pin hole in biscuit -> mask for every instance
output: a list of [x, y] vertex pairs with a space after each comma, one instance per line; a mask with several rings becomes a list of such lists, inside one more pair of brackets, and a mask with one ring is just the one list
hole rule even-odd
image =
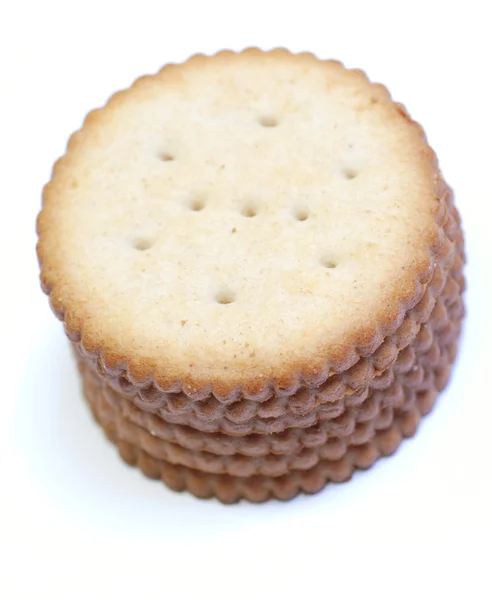
[[166, 162], [170, 162], [175, 160], [175, 156], [172, 153], [168, 152], [162, 152], [159, 157], [161, 161]]
[[307, 220], [309, 217], [309, 213], [307, 209], [302, 207], [298, 207], [293, 210], [293, 215], [295, 219], [302, 222]]
[[133, 248], [138, 251], [145, 251], [150, 249], [154, 244], [154, 243], [151, 239], [142, 237], [138, 237], [140, 238], [135, 238], [132, 243]]
[[215, 299], [218, 304], [225, 305], [231, 304], [235, 302], [236, 298], [235, 294], [230, 290], [226, 289], [222, 289], [217, 292], [215, 296]]
[[252, 204], [245, 204], [242, 208], [240, 213], [244, 216], [249, 218], [254, 217], [258, 214], [258, 209]]
[[266, 128], [273, 128], [278, 126], [278, 119], [276, 118], [272, 115], [264, 115], [259, 118], [259, 121], [260, 125]]
[[190, 203], [190, 207], [192, 211], [197, 212], [204, 210], [204, 209], [206, 205], [204, 198], [200, 197], [196, 197], [192, 199]]
[[333, 269], [337, 267], [337, 263], [333, 260], [329, 258], [325, 257], [322, 257], [320, 261], [321, 265], [327, 269]]
[[354, 169], [348, 168], [346, 168], [342, 170], [342, 173], [347, 180], [352, 180], [356, 178], [358, 174], [356, 170]]

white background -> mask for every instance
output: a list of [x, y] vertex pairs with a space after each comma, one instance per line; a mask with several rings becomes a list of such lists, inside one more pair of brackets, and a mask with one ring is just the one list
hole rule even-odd
[[[2, 385], [0, 414], [0, 598], [257, 598], [492, 598], [490, 575], [492, 522], [491, 261], [492, 98], [490, 80], [492, 48], [486, 2], [298, 2], [139, 2], [0, 2], [0, 318]], [[225, 47], [237, 49], [250, 45], [285, 46], [343, 60], [348, 66], [365, 68], [373, 80], [384, 82], [424, 126], [457, 197], [464, 220], [469, 258], [466, 330], [453, 382], [414, 440], [405, 443], [397, 455], [356, 476], [350, 484], [329, 487], [317, 496], [256, 506], [243, 503], [229, 507], [173, 493], [124, 465], [93, 423], [80, 396], [77, 378], [61, 329], [38, 286], [34, 226], [42, 185], [49, 179], [51, 165], [63, 151], [69, 133], [80, 126], [84, 114], [139, 75], [154, 72], [165, 62], [183, 60], [196, 51], [210, 53]]]

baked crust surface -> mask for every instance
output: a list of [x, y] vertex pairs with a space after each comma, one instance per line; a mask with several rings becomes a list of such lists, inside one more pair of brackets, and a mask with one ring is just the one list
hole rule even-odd
[[320, 61], [310, 54], [294, 55], [282, 49], [266, 52], [251, 48], [241, 53], [223, 52], [211, 57], [197, 55], [182, 65], [167, 65], [157, 75], [140, 78], [130, 89], [115, 94], [104, 107], [89, 114], [81, 130], [71, 136], [66, 155], [58, 161], [43, 196], [43, 209], [38, 219], [41, 282], [70, 339], [77, 342], [111, 374], [124, 373], [138, 385], [155, 382], [160, 389], [203, 395], [260, 394], [267, 388], [296, 390], [303, 385], [322, 384], [331, 374], [346, 370], [362, 356], [370, 356], [403, 321], [407, 312], [418, 303], [443, 255], [446, 189], [422, 130], [392, 99], [384, 87], [370, 83], [362, 72], [346, 70], [338, 61]]

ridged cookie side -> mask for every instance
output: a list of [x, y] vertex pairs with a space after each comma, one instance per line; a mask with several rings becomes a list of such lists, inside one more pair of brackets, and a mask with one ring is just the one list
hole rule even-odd
[[[226, 504], [237, 502], [243, 498], [251, 502], [263, 502], [271, 499], [288, 500], [302, 493], [314, 494], [320, 491], [328, 482], [344, 482], [349, 480], [356, 469], [366, 469], [372, 466], [379, 458], [393, 454], [398, 448], [403, 440], [414, 435], [423, 416], [430, 412], [440, 392], [434, 387], [428, 390], [414, 394], [408, 402], [407, 410], [395, 412], [394, 420], [388, 428], [381, 431], [377, 431], [372, 439], [364, 444], [351, 446], [344, 456], [336, 460], [321, 460], [314, 468], [304, 471], [294, 470], [278, 477], [271, 477], [258, 475], [250, 477], [238, 477], [206, 473], [180, 465], [173, 465], [163, 460], [153, 458], [141, 448], [119, 439], [114, 429], [108, 427], [105, 431], [107, 438], [117, 445], [121, 458], [131, 466], [137, 466], [147, 476], [154, 479], [160, 479], [174, 491], [187, 491], [200, 498], [215, 498]], [[440, 388], [445, 387], [450, 375], [449, 368], [438, 374]]]
[[[250, 452], [251, 446], [246, 438], [234, 438], [236, 453], [221, 455], [195, 449], [191, 450], [176, 443], [161, 439], [151, 432], [127, 418], [117, 405], [113, 404], [104, 393], [104, 389], [94, 384], [90, 377], [84, 381], [85, 394], [95, 417], [106, 429], [113, 429], [120, 440], [140, 448], [152, 457], [174, 464], [179, 464], [208, 473], [227, 474], [240, 477], [249, 477], [255, 475], [281, 476], [292, 470], [307, 470], [313, 467], [322, 459], [337, 460], [344, 456], [349, 447], [361, 445], [368, 442], [378, 430], [386, 429], [391, 425], [395, 412], [404, 412], [413, 406], [416, 394], [433, 389], [440, 390], [449, 373], [449, 369], [454, 359], [463, 311], [460, 301], [451, 322], [452, 330], [437, 330], [434, 335], [434, 341], [428, 350], [417, 354], [414, 364], [408, 371], [397, 373], [395, 383], [399, 393], [379, 391], [370, 395], [360, 406], [345, 409], [342, 419], [321, 422], [314, 433], [324, 433], [308, 448], [303, 444], [304, 440], [313, 440], [313, 430], [294, 430], [297, 437], [297, 448], [291, 448], [292, 453], [271, 454], [243, 456], [241, 441]], [[202, 441], [207, 439], [203, 434]]]

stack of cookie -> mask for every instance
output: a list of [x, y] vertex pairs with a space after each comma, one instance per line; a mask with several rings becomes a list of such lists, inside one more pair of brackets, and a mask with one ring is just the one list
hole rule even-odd
[[168, 65], [155, 76], [141, 78], [129, 89], [113, 96], [105, 107], [89, 114], [82, 129], [73, 135], [45, 190], [38, 226], [42, 285], [75, 348], [86, 396], [95, 417], [124, 460], [175, 489], [228, 502], [291, 498], [300, 492], [317, 492], [329, 481], [347, 481], [356, 468], [366, 468], [396, 450], [403, 438], [411, 436], [449, 379], [463, 317], [464, 251], [459, 215], [421, 128], [392, 100], [384, 87], [370, 83], [363, 73], [305, 54], [249, 49], [239, 54], [226, 51], [212, 57], [196, 56], [183, 65]]

